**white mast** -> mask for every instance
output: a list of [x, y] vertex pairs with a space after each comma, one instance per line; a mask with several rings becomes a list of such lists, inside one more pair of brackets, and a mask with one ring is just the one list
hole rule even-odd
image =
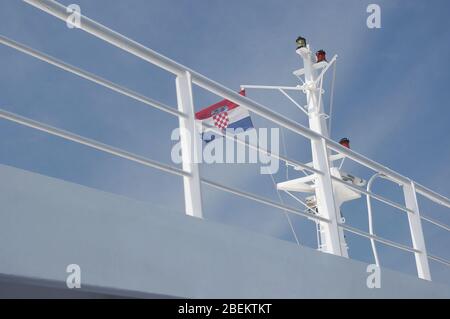
[[[284, 95], [304, 113], [308, 116], [310, 129], [320, 134], [323, 138], [311, 139], [312, 157], [312, 162], [307, 164], [324, 174], [312, 174], [283, 182], [277, 184], [277, 189], [284, 191], [304, 205], [308, 206], [310, 211], [323, 217], [329, 221], [317, 221], [318, 243], [318, 250], [348, 258], [348, 250], [343, 229], [338, 225], [345, 222], [340, 211], [340, 207], [344, 202], [357, 199], [361, 197], [359, 193], [341, 183], [334, 183], [331, 176], [344, 180], [348, 183], [364, 186], [366, 181], [350, 175], [333, 166], [334, 161], [345, 158], [342, 154], [331, 155], [331, 151], [327, 150], [325, 138], [329, 137], [326, 120], [329, 116], [324, 113], [322, 94], [323, 96], [322, 84], [324, 75], [336, 61], [336, 55], [329, 62], [325, 61], [325, 51], [319, 51], [317, 57], [311, 51], [304, 38], [300, 37], [296, 40], [298, 45], [296, 52], [303, 58], [304, 68], [292, 72], [304, 83], [293, 87], [285, 86], [241, 85], [241, 88], [247, 88], [273, 90], [278, 90]], [[307, 104], [304, 108], [292, 98], [286, 91], [301, 91], [306, 94]], [[315, 195], [306, 198], [306, 203], [288, 192], [310, 193]], [[301, 168], [293, 167], [301, 170]]]
[[[346, 257], [348, 257], [347, 247], [342, 229], [339, 229], [338, 224], [342, 219], [339, 209], [340, 205], [334, 195], [332, 182], [330, 174], [330, 164], [329, 157], [330, 153], [327, 149], [323, 140], [316, 140], [312, 139], [311, 142], [313, 167], [326, 173], [323, 175], [316, 174], [314, 184], [317, 212], [324, 217], [330, 220], [330, 223], [322, 222], [318, 222], [318, 230], [320, 238], [320, 244], [319, 249], [326, 252]], [[297, 49], [297, 53], [302, 57], [304, 64], [305, 88], [307, 100], [307, 107], [310, 129], [320, 134], [325, 137], [328, 137], [328, 133], [321, 95], [322, 95], [321, 87], [318, 85], [321, 80], [318, 75], [317, 68], [313, 65], [317, 63], [315, 58], [308, 45]]]

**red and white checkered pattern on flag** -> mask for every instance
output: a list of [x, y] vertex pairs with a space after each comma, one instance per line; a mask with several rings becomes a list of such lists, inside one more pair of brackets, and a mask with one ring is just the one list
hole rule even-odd
[[[195, 113], [195, 119], [200, 128], [202, 135], [202, 139], [207, 143], [211, 141], [215, 138], [214, 133], [218, 129], [222, 131], [229, 129], [235, 130], [240, 129], [245, 130], [253, 128], [253, 124], [251, 120], [249, 112], [245, 108], [241, 107], [237, 104], [226, 99], [205, 108]], [[241, 90], [238, 94], [245, 96], [245, 91]]]
[[222, 112], [213, 116], [214, 124], [217, 128], [222, 129], [223, 129], [227, 128], [229, 121], [228, 112], [224, 111], [226, 112]]

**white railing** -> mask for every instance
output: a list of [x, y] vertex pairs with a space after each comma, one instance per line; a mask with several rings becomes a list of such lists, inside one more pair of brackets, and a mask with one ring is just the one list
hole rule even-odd
[[[376, 242], [415, 254], [418, 277], [431, 280], [428, 259], [450, 266], [450, 262], [444, 258], [427, 254], [422, 228], [421, 221], [425, 221], [449, 232], [449, 226], [425, 216], [421, 216], [416, 196], [417, 193], [438, 204], [450, 208], [450, 199], [438, 194], [400, 174], [341, 145], [291, 120], [248, 98], [243, 96], [168, 58], [84, 16], [81, 16], [81, 29], [121, 49], [176, 75], [176, 83], [178, 110], [59, 60], [2, 36], [0, 36], [0, 43], [34, 57], [126, 96], [179, 118], [179, 126], [192, 134], [195, 132], [194, 107], [192, 95], [192, 85], [194, 84], [212, 93], [229, 100], [276, 124], [310, 140], [315, 141], [329, 149], [372, 170], [376, 173], [402, 186], [405, 198], [405, 206], [374, 193], [370, 190], [346, 183], [330, 174], [329, 167], [324, 171], [276, 154], [270, 154], [275, 158], [297, 168], [311, 172], [320, 176], [329, 176], [333, 182], [342, 183], [363, 195], [375, 199], [406, 213], [408, 217], [413, 247], [397, 243], [375, 235], [372, 227], [366, 232], [352, 227], [334, 219], [335, 213], [329, 218], [314, 214], [246, 192], [241, 191], [201, 177], [196, 162], [191, 159], [197, 152], [199, 146], [189, 141], [181, 135], [181, 145], [183, 152], [183, 165], [182, 169], [165, 164], [65, 131], [1, 110], [0, 114], [1, 118], [57, 136], [150, 167], [183, 177], [184, 182], [186, 214], [202, 218], [201, 183], [222, 191], [264, 204], [280, 210], [301, 216], [339, 228]], [[66, 7], [52, 0], [23, 0], [26, 2], [64, 21], [70, 16]], [[323, 163], [328, 162], [327, 152], [323, 152]], [[269, 153], [266, 149], [256, 148], [259, 152]], [[252, 149], [256, 146], [241, 142]]]

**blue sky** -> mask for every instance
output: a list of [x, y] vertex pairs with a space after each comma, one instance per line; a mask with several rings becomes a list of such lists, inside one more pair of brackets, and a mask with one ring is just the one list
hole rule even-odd
[[[339, 54], [334, 110], [332, 138], [350, 137], [353, 149], [449, 197], [450, 133], [449, 84], [450, 24], [448, 17], [450, 3], [445, 0], [417, 1], [364, 1], [358, 0], [324, 1], [281, 1], [81, 0], [63, 0], [62, 4], [78, 3], [85, 15], [237, 91], [241, 84], [297, 85], [291, 71], [301, 67], [301, 61], [295, 53], [295, 37], [305, 35], [314, 49], [325, 49], [329, 56]], [[1, 66], [0, 81], [0, 108], [170, 164], [170, 132], [178, 125], [175, 118], [0, 45]], [[180, 179], [1, 120], [0, 163], [17, 167], [145, 201], [175, 212], [183, 212], [182, 184]], [[79, 30], [69, 30], [63, 22], [20, 1], [4, 0], [0, 4], [1, 34], [175, 107], [175, 77]], [[203, 201], [206, 219], [245, 228], [286, 240], [294, 240], [282, 212], [204, 187]], [[270, 176], [260, 176], [258, 165], [201, 165], [201, 175], [278, 201]], [[378, 203], [374, 208], [377, 234], [408, 244], [408, 226], [406, 216]], [[306, 117], [279, 94], [248, 90], [247, 96], [306, 126]], [[379, 246], [382, 265], [414, 275], [415, 269], [412, 256], [394, 249]], [[424, 225], [428, 249], [434, 254], [450, 259], [447, 245], [450, 235], [428, 225]], [[303, 162], [310, 161], [310, 150], [306, 139], [285, 131], [288, 156]], [[365, 199], [342, 207], [348, 223], [367, 230]], [[314, 224], [301, 218], [293, 217], [295, 228], [302, 244], [315, 247]], [[372, 263], [368, 241], [348, 234], [351, 257]], [[382, 28], [377, 30], [366, 28], [366, 8], [369, 3], [378, 3], [382, 10]], [[450, 224], [449, 211], [421, 199], [421, 208], [428, 215]], [[400, 188], [380, 180], [374, 190], [401, 202]], [[194, 99], [197, 110], [220, 99], [194, 87]], [[433, 277], [437, 280], [450, 283], [450, 271], [432, 262]], [[343, 169], [369, 178], [369, 171], [347, 162]], [[274, 125], [254, 115], [255, 126], [270, 127]], [[278, 181], [286, 180], [286, 172], [283, 166], [274, 177]], [[290, 177], [301, 176], [296, 172], [288, 171]], [[283, 197], [287, 204], [296, 204]]]

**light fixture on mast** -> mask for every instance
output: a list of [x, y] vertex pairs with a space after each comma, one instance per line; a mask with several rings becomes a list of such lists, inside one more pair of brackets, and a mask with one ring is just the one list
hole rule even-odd
[[306, 41], [306, 39], [300, 36], [296, 39], [297, 47], [297, 49], [299, 49], [307, 46]]
[[348, 148], [350, 148], [350, 140], [347, 138], [343, 138], [339, 141], [339, 145], [340, 144], [345, 147]]
[[327, 62], [326, 57], [326, 52], [324, 50], [320, 50], [316, 52], [316, 57], [317, 61], [315, 62], [319, 63], [323, 61]]

